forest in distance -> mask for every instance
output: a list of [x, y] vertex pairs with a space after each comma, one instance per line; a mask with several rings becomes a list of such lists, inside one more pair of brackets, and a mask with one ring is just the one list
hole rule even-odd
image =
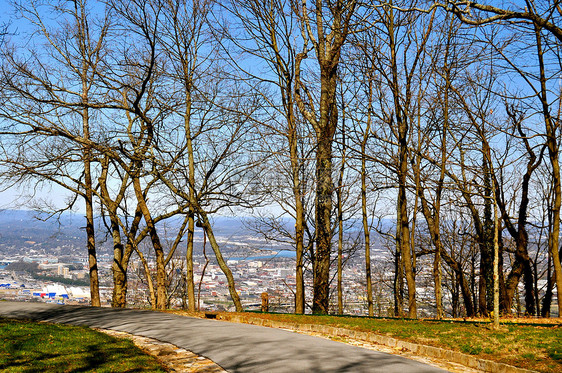
[[[4, 3], [11, 15], [0, 31], [0, 188], [27, 190], [30, 206], [53, 218], [83, 204], [92, 306], [100, 305], [96, 237], [101, 232], [112, 242], [113, 307], [127, 306], [128, 265], [133, 257], [142, 263], [153, 309], [165, 309], [169, 303], [168, 272], [178, 246], [185, 247], [186, 308], [195, 310], [194, 235], [201, 231], [226, 279], [236, 311], [243, 311], [234, 279], [215, 234], [214, 216], [252, 215], [248, 228], [265, 241], [287, 244], [295, 253], [294, 312], [344, 313], [343, 280], [349, 259], [363, 257], [365, 313], [374, 316], [372, 251], [383, 244], [390, 254], [392, 309], [394, 316], [417, 318], [421, 288], [431, 290], [431, 315], [436, 318], [510, 315], [520, 311], [529, 316], [551, 317], [562, 309], [562, 275], [560, 240], [562, 189], [559, 161], [562, 118], [562, 3], [556, 0], [503, 2], [450, 0], [361, 1], [357, 0], [82, 0], [30, 2], [15, 0]], [[52, 185], [67, 191], [65, 204], [53, 204], [39, 192]]]

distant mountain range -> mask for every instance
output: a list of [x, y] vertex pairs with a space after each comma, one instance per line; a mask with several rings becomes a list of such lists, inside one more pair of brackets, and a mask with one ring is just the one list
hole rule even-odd
[[[85, 219], [83, 215], [70, 213], [64, 213], [58, 216], [47, 219], [47, 215], [27, 210], [0, 210], [0, 254], [15, 254], [32, 249], [47, 254], [58, 254], [71, 251], [73, 248], [82, 250], [86, 240], [85, 225]], [[223, 240], [233, 241], [244, 240], [243, 237], [252, 237], [256, 235], [244, 224], [243, 219], [231, 217], [214, 217], [213, 224], [215, 235]], [[105, 236], [106, 230], [99, 218], [96, 224], [97, 231], [98, 252], [111, 251], [109, 239]], [[181, 223], [181, 217], [168, 219], [166, 224], [169, 229], [161, 229], [162, 235], [168, 233], [174, 236]], [[196, 228], [196, 235], [201, 236], [201, 228]]]
[[[16, 255], [28, 252], [60, 256], [77, 254], [82, 256], [85, 251], [86, 236], [85, 229], [85, 218], [82, 214], [66, 213], [47, 219], [46, 215], [27, 210], [0, 210], [0, 255]], [[227, 257], [231, 256], [260, 255], [259, 250], [290, 250], [292, 245], [267, 241], [259, 234], [248, 227], [256, 222], [249, 217], [240, 218], [232, 217], [214, 217], [212, 221], [215, 235], [223, 251]], [[112, 243], [101, 220], [98, 218], [96, 223], [97, 249], [99, 254], [112, 254]], [[159, 230], [162, 240], [173, 241], [176, 233], [182, 221], [182, 217], [178, 216], [167, 220], [165, 225], [160, 225]], [[201, 228], [196, 228], [195, 245], [195, 254], [202, 254], [203, 237]], [[361, 225], [358, 220], [346, 230], [353, 235], [361, 233]], [[372, 235], [372, 250], [384, 251], [378, 243], [377, 235]], [[391, 220], [384, 220], [385, 229], [391, 229], [394, 224]], [[285, 224], [287, 229], [292, 229], [294, 223], [287, 218]], [[179, 250], [185, 253], [185, 245], [181, 244]], [[206, 250], [211, 250], [209, 245]]]
[[[58, 220], [54, 218], [42, 221], [38, 214], [32, 211], [20, 210], [0, 210], [0, 245], [7, 246], [20, 244], [29, 245], [33, 245], [33, 243], [43, 243], [50, 242], [51, 245], [67, 245], [85, 236], [85, 234], [81, 228], [83, 225], [83, 219], [76, 215], [70, 214], [64, 214], [60, 216]], [[46, 215], [41, 218], [46, 218]]]

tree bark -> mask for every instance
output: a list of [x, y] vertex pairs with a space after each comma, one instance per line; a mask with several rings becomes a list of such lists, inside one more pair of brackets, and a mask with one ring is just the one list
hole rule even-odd
[[163, 248], [151, 215], [141, 188], [140, 180], [137, 175], [132, 175], [133, 186], [139, 207], [147, 226], [155, 254], [156, 260], [156, 309], [161, 310], [166, 309], [167, 299], [167, 274], [165, 268], [165, 260]]
[[[186, 110], [184, 119], [185, 133], [187, 145], [188, 165], [188, 192], [190, 200], [195, 200], [195, 156], [193, 146], [193, 141], [191, 127], [192, 106], [191, 83], [192, 85], [191, 74], [187, 69], [187, 67], [184, 63], [184, 74], [186, 81], [185, 95], [186, 99]], [[189, 209], [187, 237], [186, 268], [186, 283], [188, 299], [188, 309], [195, 312], [195, 288], [193, 264], [194, 234], [195, 225], [193, 208], [191, 206]]]
[[[94, 223], [93, 200], [93, 189], [91, 171], [91, 149], [85, 145], [83, 152], [85, 197], [86, 217], [87, 249], [88, 255], [90, 286], [91, 305], [97, 307], [101, 306], [99, 290], [99, 281], [96, 251]], [[83, 123], [83, 132], [84, 138], [89, 139], [89, 116], [88, 109], [84, 108], [82, 113]], [[84, 88], [83, 99], [87, 101], [87, 88]], [[83, 87], [87, 87], [87, 83], [83, 82]]]
[[341, 194], [343, 171], [340, 174], [340, 176], [338, 184], [338, 188], [336, 192], [337, 204], [337, 208], [338, 236], [338, 242], [337, 265], [337, 300], [338, 314], [343, 315], [343, 288], [342, 284], [343, 278], [343, 218]]
[[282, 87], [282, 93], [285, 97], [287, 121], [287, 136], [289, 144], [289, 153], [291, 165], [292, 183], [292, 188], [295, 207], [295, 236], [296, 268], [295, 275], [296, 279], [295, 300], [295, 313], [300, 314], [305, 314], [305, 297], [304, 274], [303, 266], [304, 264], [304, 247], [305, 215], [303, 200], [302, 184], [300, 175], [302, 163], [299, 156], [298, 147], [298, 136], [297, 125], [294, 110], [294, 104], [292, 88], [292, 84], [289, 80], [286, 87]]
[[[84, 180], [84, 193], [86, 213], [86, 222], [87, 244], [90, 284], [91, 305], [99, 307], [101, 304], [99, 290], [99, 280], [96, 253], [93, 202], [93, 190], [91, 166], [92, 156], [92, 151], [89, 145], [84, 145], [83, 150]], [[76, 5], [75, 9], [75, 13], [79, 47], [80, 53], [82, 60], [80, 75], [82, 85], [81, 100], [84, 106], [82, 110], [83, 138], [89, 142], [91, 138], [90, 133], [90, 114], [87, 106], [89, 99], [89, 88], [91, 83], [89, 78], [90, 70], [88, 50], [87, 27], [85, 9], [84, 5], [80, 6]]]
[[187, 240], [186, 263], [186, 278], [187, 302], [188, 310], [192, 312], [196, 310], [195, 288], [194, 277], [193, 257], [194, 243], [194, 229], [195, 225], [193, 212], [190, 209], [188, 219]]
[[361, 143], [361, 169], [360, 173], [361, 179], [361, 196], [362, 220], [364, 239], [365, 268], [366, 290], [368, 313], [369, 316], [374, 316], [372, 280], [371, 269], [370, 238], [370, 226], [368, 222], [367, 199], [367, 180], [366, 151], [367, 143], [371, 130], [371, 123], [372, 119], [371, 114], [372, 110], [373, 81], [372, 71], [369, 71], [368, 92], [368, 102], [369, 108], [366, 126]]
[[213, 232], [212, 227], [209, 221], [206, 213], [199, 208], [197, 212], [200, 218], [202, 226], [206, 233], [210, 244], [213, 250], [219, 266], [227, 278], [228, 285], [230, 294], [234, 304], [237, 313], [243, 311], [239, 296], [236, 290], [233, 276], [224, 259], [217, 243]]
[[[316, 211], [315, 216], [316, 240], [316, 251], [314, 267], [313, 308], [313, 313], [327, 314], [329, 311], [329, 282], [330, 260], [332, 231], [331, 222], [332, 200], [333, 185], [332, 178], [332, 137], [322, 131], [317, 134], [319, 140], [317, 145], [316, 164], [316, 178], [317, 182], [316, 191]], [[327, 116], [327, 109], [326, 107], [323, 114]]]
[[[402, 264], [400, 248], [398, 244], [398, 238], [396, 240], [397, 243], [396, 248], [394, 255], [394, 272], [393, 287], [394, 309], [394, 316], [399, 317], [404, 317], [403, 304], [403, 268]], [[401, 225], [397, 224], [397, 230], [396, 237], [400, 236], [400, 226]]]
[[370, 227], [368, 223], [367, 203], [366, 192], [366, 162], [364, 154], [365, 150], [365, 146], [362, 146], [361, 169], [361, 190], [362, 212], [362, 220], [364, 237], [365, 253], [365, 267], [366, 289], [368, 312], [368, 316], [374, 316], [373, 301], [373, 291], [372, 286], [371, 265], [370, 242]]
[[[337, 281], [338, 309], [339, 315], [343, 314], [343, 283], [342, 285], [343, 277], [343, 244], [344, 238], [343, 233], [343, 203], [342, 199], [343, 185], [343, 180], [345, 173], [346, 153], [345, 120], [344, 118], [342, 125], [342, 155], [339, 173], [337, 191], [336, 189], [337, 207], [338, 237], [338, 251], [337, 262], [338, 266]], [[345, 117], [345, 111], [343, 111], [344, 115]]]

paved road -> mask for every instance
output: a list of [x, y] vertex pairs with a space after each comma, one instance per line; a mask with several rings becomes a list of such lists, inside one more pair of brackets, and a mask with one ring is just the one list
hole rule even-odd
[[117, 330], [152, 338], [171, 343], [208, 358], [215, 362], [230, 372], [257, 372], [261, 373], [286, 372], [382, 372], [386, 373], [429, 372], [445, 372], [442, 370], [398, 356], [369, 350], [333, 341], [283, 330], [263, 327], [187, 317], [142, 310], [101, 308], [78, 306], [67, 306], [39, 303], [0, 302], [0, 316], [12, 318], [20, 318]]

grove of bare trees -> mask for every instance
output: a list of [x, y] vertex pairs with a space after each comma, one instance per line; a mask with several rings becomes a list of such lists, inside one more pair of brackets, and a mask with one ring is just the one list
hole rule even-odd
[[[201, 229], [226, 280], [234, 309], [243, 310], [233, 273], [215, 236], [213, 217], [231, 213], [252, 217], [250, 227], [265, 240], [283, 242], [295, 251], [294, 312], [345, 313], [343, 280], [350, 262], [361, 262], [365, 314], [371, 315], [452, 317], [518, 313], [547, 317], [562, 309], [562, 277], [560, 235], [562, 196], [560, 149], [562, 118], [562, 2], [525, 0], [501, 7], [485, 1], [231, 0], [123, 0], [11, 1], [11, 21], [0, 32], [0, 178], [3, 191], [15, 186], [32, 192], [53, 184], [66, 190], [69, 196], [64, 207], [36, 199], [35, 207], [53, 216], [83, 205], [92, 306], [100, 306], [96, 245], [101, 230], [113, 246], [113, 307], [126, 307], [131, 258], [138, 258], [152, 308], [167, 309], [176, 293], [184, 294], [183, 306], [193, 312], [197, 307], [194, 239], [196, 227]], [[183, 244], [188, 254], [177, 257]]]

